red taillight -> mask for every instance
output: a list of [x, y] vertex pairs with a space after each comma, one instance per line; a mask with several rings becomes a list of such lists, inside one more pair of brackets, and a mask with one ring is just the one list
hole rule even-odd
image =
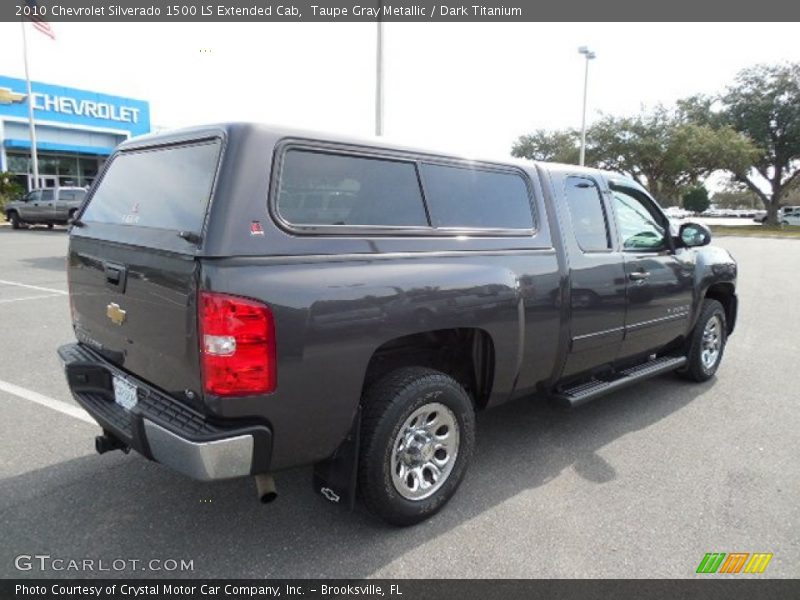
[[244, 298], [209, 292], [199, 292], [199, 319], [200, 349], [204, 389], [206, 393], [221, 396], [236, 396], [269, 393], [276, 389], [276, 353], [273, 315], [269, 307], [259, 302]]

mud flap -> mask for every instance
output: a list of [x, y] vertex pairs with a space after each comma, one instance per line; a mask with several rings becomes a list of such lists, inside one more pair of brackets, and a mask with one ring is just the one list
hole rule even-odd
[[345, 439], [330, 458], [314, 465], [313, 486], [315, 490], [332, 503], [344, 505], [353, 510], [355, 506], [360, 437], [360, 422], [361, 412], [359, 408], [350, 431]]

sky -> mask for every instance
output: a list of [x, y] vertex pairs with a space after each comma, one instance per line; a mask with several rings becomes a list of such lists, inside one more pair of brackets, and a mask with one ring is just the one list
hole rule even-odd
[[[800, 61], [796, 24], [568, 23], [385, 23], [385, 135], [393, 141], [481, 157], [507, 157], [516, 137], [539, 128], [580, 127], [585, 59], [576, 50], [583, 44], [598, 54], [590, 64], [588, 122], [601, 112], [622, 115], [697, 93], [717, 93], [731, 82], [738, 70], [759, 62]], [[55, 42], [29, 27], [30, 75], [34, 80], [147, 100], [151, 106], [151, 121], [155, 128], [169, 128], [231, 120], [248, 120], [369, 137], [374, 131], [375, 51], [376, 23], [133, 24], [113, 23], [54, 23]], [[0, 74], [24, 78], [20, 23], [0, 23]]]

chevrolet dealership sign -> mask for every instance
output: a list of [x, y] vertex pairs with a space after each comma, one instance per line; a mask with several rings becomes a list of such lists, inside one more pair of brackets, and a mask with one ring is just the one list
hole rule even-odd
[[23, 94], [19, 94], [14, 92], [9, 88], [4, 88], [0, 87], [0, 104], [9, 104], [23, 102], [27, 96]]
[[[144, 134], [150, 131], [149, 104], [143, 101], [84, 90], [36, 82], [32, 82], [32, 94], [35, 122], [44, 125], [51, 123], [77, 127], [90, 127], [107, 130], [126, 131], [132, 136]], [[26, 82], [20, 79], [0, 76], [0, 120], [11, 117], [28, 120]]]
[[127, 123], [138, 123], [140, 109], [132, 106], [117, 105], [106, 102], [100, 102], [67, 96], [53, 95], [41, 93], [33, 93], [34, 109], [45, 112], [50, 111], [66, 114], [102, 119]]

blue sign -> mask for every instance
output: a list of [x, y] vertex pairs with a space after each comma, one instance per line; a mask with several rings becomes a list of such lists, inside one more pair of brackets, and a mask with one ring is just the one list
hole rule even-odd
[[[150, 132], [149, 104], [144, 101], [32, 81], [32, 92], [34, 111], [34, 118], [37, 123], [42, 122], [63, 123], [72, 127], [88, 127], [129, 132], [131, 136], [141, 135]], [[0, 76], [0, 121], [4, 117], [16, 117], [28, 120], [27, 89], [25, 80]]]

